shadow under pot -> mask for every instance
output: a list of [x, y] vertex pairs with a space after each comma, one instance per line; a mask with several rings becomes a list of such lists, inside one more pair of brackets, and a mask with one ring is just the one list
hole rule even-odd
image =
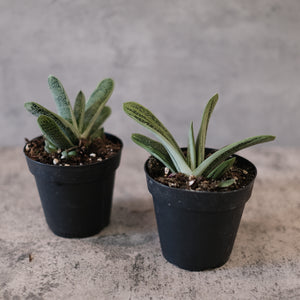
[[[233, 155], [236, 159], [237, 166], [241, 168], [249, 170], [252, 174], [252, 178], [246, 186], [237, 190], [227, 191], [216, 191], [212, 192], [187, 190], [170, 187], [162, 184], [156, 181], [149, 175], [148, 164], [148, 159], [144, 167], [146, 175], [147, 184], [149, 191], [152, 195], [153, 199], [158, 230], [162, 252], [167, 261], [183, 269], [194, 271], [199, 271], [219, 267], [226, 263], [230, 256], [238, 229], [245, 204], [250, 197], [257, 172], [256, 167], [249, 161], [237, 155]], [[211, 152], [215, 150], [207, 148], [206, 151]]]
[[115, 136], [106, 133], [106, 138], [115, 143], [119, 143], [121, 147], [118, 153], [111, 157], [102, 161], [88, 165], [64, 166], [45, 164], [35, 161], [25, 155], [30, 172], [34, 175], [38, 189], [43, 209], [47, 223], [52, 232], [59, 236], [69, 238], [79, 238], [91, 236], [98, 233], [109, 224], [111, 211], [115, 174], [120, 162], [122, 147], [123, 145], [121, 140]]

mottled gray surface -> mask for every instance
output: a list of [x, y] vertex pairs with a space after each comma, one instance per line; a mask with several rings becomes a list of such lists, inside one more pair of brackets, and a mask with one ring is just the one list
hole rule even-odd
[[138, 127], [122, 113], [121, 103], [134, 99], [151, 108], [166, 124], [182, 144], [186, 142], [189, 120], [193, 120], [199, 127], [199, 119], [206, 102], [214, 93], [219, 92], [221, 100], [216, 109], [209, 131], [209, 146], [219, 147], [244, 137], [266, 133], [277, 135], [279, 145], [300, 146], [299, 118], [300, 79], [300, 0], [255, 0], [249, 1], [229, 0], [225, 1], [211, 0], [204, 1], [188, 0], [153, 0], [149, 1], [129, 0], [100, 1], [82, 0], [25, 0], [0, 0], [0, 99], [1, 103], [0, 118], [0, 145], [21, 145], [24, 137], [35, 137], [39, 132], [35, 121], [23, 108], [23, 102], [34, 100], [54, 110], [54, 105], [47, 86], [47, 75], [52, 74], [60, 78], [73, 101], [80, 88], [89, 95], [100, 79], [110, 76], [116, 80], [116, 89], [110, 102], [114, 114], [106, 124], [107, 131], [115, 133], [127, 142], [132, 131], [139, 131]]
[[[19, 148], [1, 148], [0, 156], [0, 299], [186, 299], [300, 299], [300, 224], [299, 211], [300, 175], [300, 149], [271, 148], [271, 152], [262, 147], [242, 152], [255, 163], [259, 171], [252, 197], [246, 206], [231, 257], [226, 265], [218, 269], [202, 272], [190, 272], [182, 270], [168, 263], [161, 254], [151, 198], [147, 191], [142, 166], [147, 155], [142, 150], [125, 147], [121, 166], [118, 170], [111, 225], [96, 236], [84, 239], [65, 239], [55, 236], [46, 225], [33, 177], [27, 169], [24, 158]], [[28, 254], [32, 255], [33, 260], [29, 262]]]

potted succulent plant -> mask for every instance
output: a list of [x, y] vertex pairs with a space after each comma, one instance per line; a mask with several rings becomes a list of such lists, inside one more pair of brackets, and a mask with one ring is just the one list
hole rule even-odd
[[174, 138], [162, 123], [146, 108], [135, 102], [124, 103], [124, 111], [133, 119], [152, 132], [161, 142], [156, 141], [140, 134], [132, 134], [132, 140], [152, 155], [146, 162], [144, 166], [148, 188], [153, 197], [156, 218], [162, 251], [165, 258], [170, 262], [186, 270], [197, 271], [221, 266], [229, 259], [246, 201], [250, 198], [256, 173], [256, 168], [251, 162], [233, 153], [250, 146], [274, 140], [275, 136], [267, 135], [255, 136], [226, 146], [218, 150], [205, 148], [208, 123], [219, 96], [215, 95], [209, 101], [204, 110], [200, 129], [195, 141], [192, 122], [190, 126], [188, 136], [188, 148], [180, 148]]
[[111, 109], [106, 104], [113, 90], [114, 84], [112, 78], [101, 81], [86, 103], [84, 94], [80, 91], [77, 95], [73, 109], [62, 84], [56, 77], [50, 75], [47, 80], [56, 104], [58, 114], [54, 113], [34, 102], [25, 102], [25, 108], [37, 118], [37, 122], [43, 135], [26, 142], [24, 151], [29, 169], [35, 178], [46, 220], [51, 230], [57, 235], [64, 237], [85, 237], [93, 235], [109, 224], [112, 200], [115, 172], [120, 162], [122, 146], [122, 141], [115, 136], [104, 132], [102, 125], [111, 113]]

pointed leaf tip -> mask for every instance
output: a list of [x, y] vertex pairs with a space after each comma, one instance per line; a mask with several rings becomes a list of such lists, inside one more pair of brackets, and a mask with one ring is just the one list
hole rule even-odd
[[87, 138], [92, 132], [92, 128], [94, 128], [96, 122], [100, 115], [103, 108], [110, 97], [113, 91], [114, 87], [114, 83], [112, 79], [108, 78], [101, 81], [93, 92], [86, 104], [86, 108], [83, 127], [84, 131], [82, 135], [82, 137]]
[[218, 94], [215, 94], [208, 102], [205, 107], [202, 118], [201, 125], [201, 126], [198, 133], [196, 141], [197, 157], [197, 164], [199, 165], [203, 161], [205, 157], [205, 147], [207, 132], [209, 121], [215, 106], [218, 100]]
[[138, 123], [152, 132], [161, 142], [169, 154], [178, 172], [181, 172], [189, 175], [191, 174], [191, 170], [187, 163], [182, 151], [175, 140], [171, 134], [158, 118], [147, 108], [135, 102], [128, 102], [123, 105], [124, 112], [130, 117]]
[[43, 134], [46, 138], [49, 141], [58, 148], [65, 149], [74, 146], [74, 145], [67, 136], [63, 132], [59, 127], [55, 121], [49, 117], [44, 115], [40, 115], [37, 120], [37, 122]]
[[167, 151], [162, 144], [145, 136], [140, 134], [134, 133], [131, 137], [132, 141], [143, 148], [160, 161], [167, 167], [173, 171], [171, 172], [176, 172], [176, 168], [173, 163]]

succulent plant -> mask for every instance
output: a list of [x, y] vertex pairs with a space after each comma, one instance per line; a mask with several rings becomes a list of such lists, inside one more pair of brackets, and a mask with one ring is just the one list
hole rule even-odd
[[[226, 146], [218, 150], [205, 159], [205, 147], [208, 124], [214, 108], [218, 100], [218, 93], [209, 100], [204, 111], [200, 128], [196, 140], [194, 136], [193, 121], [189, 128], [187, 154], [185, 155], [171, 134], [167, 129], [150, 110], [135, 102], [128, 102], [123, 104], [123, 108], [126, 114], [143, 126], [151, 131], [160, 141], [160, 142], [151, 139], [141, 134], [132, 134], [132, 140], [138, 145], [142, 147], [162, 163], [174, 173], [183, 173], [189, 176], [193, 176], [197, 177], [201, 176], [217, 180], [234, 164], [235, 160], [232, 156], [235, 152], [254, 145], [274, 140], [276, 138], [271, 135], [263, 135], [251, 137]], [[219, 182], [219, 187], [227, 187], [234, 183], [234, 179]]]
[[[33, 102], [29, 102], [25, 103], [25, 107], [29, 112], [38, 117], [37, 122], [45, 138], [45, 150], [50, 153], [59, 150], [66, 150], [79, 145], [81, 139], [85, 139], [92, 140], [98, 137], [102, 138], [104, 133], [102, 125], [111, 113], [111, 108], [105, 105], [112, 93], [114, 86], [113, 80], [109, 78], [101, 81], [86, 103], [85, 96], [81, 90], [76, 97], [75, 103], [73, 108], [61, 82], [55, 77], [51, 75], [48, 78], [48, 84], [56, 104], [58, 114], [54, 113], [37, 103]], [[75, 151], [66, 152], [69, 156], [76, 155]]]

